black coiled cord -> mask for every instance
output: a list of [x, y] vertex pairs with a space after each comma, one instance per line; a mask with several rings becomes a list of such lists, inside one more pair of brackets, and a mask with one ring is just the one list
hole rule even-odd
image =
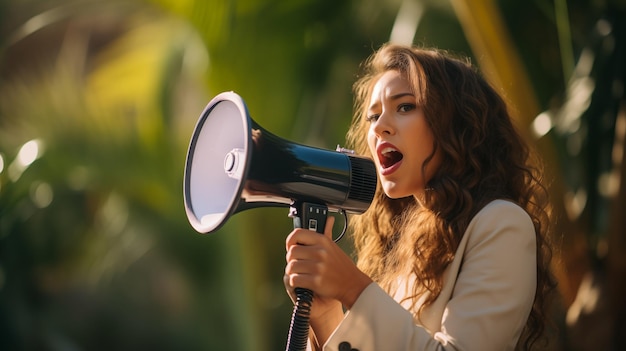
[[287, 351], [302, 351], [306, 350], [308, 340], [309, 322], [313, 297], [313, 293], [311, 290], [302, 288], [295, 288], [296, 299], [290, 325], [290, 329], [287, 342]]

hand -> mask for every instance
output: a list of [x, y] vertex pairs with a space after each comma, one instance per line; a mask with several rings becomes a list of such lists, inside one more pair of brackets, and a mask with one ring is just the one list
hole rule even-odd
[[357, 268], [350, 257], [332, 240], [332, 227], [335, 218], [329, 217], [326, 226], [324, 235], [308, 230], [300, 228], [294, 229], [286, 240], [286, 256], [287, 264], [285, 270], [284, 283], [290, 295], [294, 300], [293, 288], [298, 287], [311, 289], [315, 294], [311, 319], [327, 314], [331, 309], [335, 310], [342, 304], [348, 308], [352, 306], [362, 291], [371, 283], [371, 279]]
[[284, 283], [291, 298], [295, 301], [294, 287], [311, 289], [314, 293], [314, 297], [310, 313], [310, 325], [313, 331], [311, 337], [313, 348], [320, 350], [343, 318], [342, 304], [350, 309], [362, 291], [372, 280], [359, 270], [350, 259], [332, 239], [332, 227], [334, 223], [334, 217], [329, 217], [326, 224], [324, 235], [304, 229], [296, 229], [286, 238], [286, 256], [287, 264], [285, 270]]
[[[319, 295], [314, 295], [314, 303], [312, 304], [310, 317], [313, 320], [324, 318], [328, 318], [327, 316], [334, 313], [339, 315], [343, 315], [341, 302], [332, 298], [326, 298]], [[289, 295], [293, 303], [295, 304], [297, 298], [294, 289], [301, 286], [291, 283], [293, 282], [292, 275], [296, 275], [297, 273], [291, 269], [290, 262], [290, 245], [289, 241], [290, 235], [287, 240], [287, 245], [286, 243], [287, 251], [286, 257], [287, 263], [284, 278], [284, 284]], [[328, 217], [326, 224], [324, 235], [329, 235], [332, 239], [332, 229], [334, 222], [334, 217]], [[310, 232], [319, 237], [323, 236], [316, 232]]]

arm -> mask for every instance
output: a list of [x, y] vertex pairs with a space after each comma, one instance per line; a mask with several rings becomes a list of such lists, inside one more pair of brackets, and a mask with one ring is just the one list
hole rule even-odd
[[536, 259], [534, 227], [528, 215], [517, 205], [504, 201], [496, 201], [485, 208], [472, 220], [457, 251], [455, 259], [448, 268], [443, 290], [436, 301], [424, 311], [428, 318], [435, 317], [435, 326], [429, 323], [430, 331], [421, 326], [415, 324], [412, 313], [408, 312], [374, 283], [367, 287], [325, 345], [324, 350], [335, 351], [340, 343], [346, 341], [353, 347], [361, 351], [386, 349], [393, 350], [513, 350], [533, 304], [536, 282]]

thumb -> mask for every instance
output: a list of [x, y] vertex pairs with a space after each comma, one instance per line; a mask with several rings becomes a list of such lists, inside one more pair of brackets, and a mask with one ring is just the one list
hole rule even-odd
[[325, 226], [324, 233], [324, 235], [331, 239], [332, 241], [333, 237], [333, 227], [335, 220], [336, 219], [332, 216], [328, 216], [327, 219]]

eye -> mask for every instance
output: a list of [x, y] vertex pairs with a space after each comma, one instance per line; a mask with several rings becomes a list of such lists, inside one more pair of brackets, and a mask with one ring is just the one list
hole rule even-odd
[[378, 114], [371, 114], [373, 115], [369, 115], [364, 119], [368, 122], [373, 122], [377, 121], [380, 115]]
[[400, 112], [408, 112], [413, 110], [417, 107], [416, 106], [415, 104], [405, 103], [407, 104], [403, 104], [399, 105], [398, 110]]

